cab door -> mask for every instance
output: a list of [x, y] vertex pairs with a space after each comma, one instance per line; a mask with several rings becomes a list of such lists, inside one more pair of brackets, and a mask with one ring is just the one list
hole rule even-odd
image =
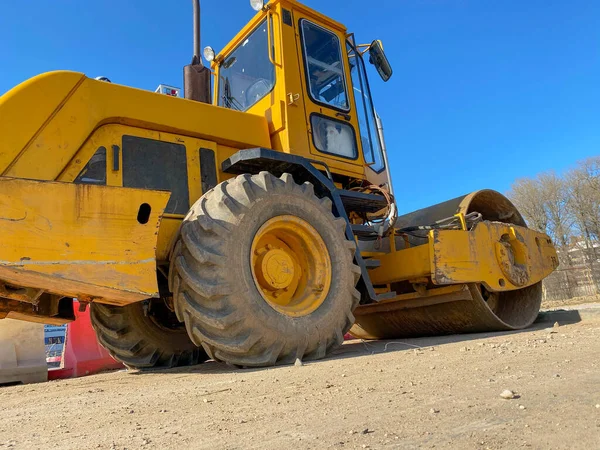
[[362, 177], [364, 173], [364, 160], [359, 149], [358, 140], [358, 121], [352, 105], [348, 76], [349, 68], [345, 47], [345, 36], [343, 32], [325, 26], [316, 19], [297, 12], [294, 17], [298, 31], [297, 36], [297, 44], [302, 74], [302, 83], [306, 99], [304, 103], [309, 139], [310, 153], [317, 159], [325, 160], [330, 167], [336, 171]]

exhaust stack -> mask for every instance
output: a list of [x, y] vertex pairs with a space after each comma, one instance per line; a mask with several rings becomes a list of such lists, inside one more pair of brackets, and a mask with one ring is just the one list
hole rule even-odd
[[206, 103], [211, 103], [211, 71], [202, 64], [201, 53], [200, 14], [200, 0], [192, 0], [194, 25], [193, 28], [194, 52], [191, 64], [184, 66], [184, 90], [185, 98], [191, 100]]

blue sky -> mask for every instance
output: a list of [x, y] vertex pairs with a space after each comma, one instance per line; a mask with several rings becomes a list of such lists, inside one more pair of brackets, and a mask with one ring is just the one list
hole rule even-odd
[[[485, 187], [507, 192], [514, 179], [549, 170], [563, 171], [582, 158], [600, 154], [600, 2], [596, 0], [384, 0], [373, 2], [353, 0], [304, 1], [309, 5], [343, 23], [363, 42], [381, 38], [395, 71], [392, 81], [384, 84], [371, 73], [374, 99], [385, 124], [388, 149], [400, 211], [408, 211]], [[182, 86], [181, 68], [191, 60], [191, 4], [190, 0], [144, 1], [23, 0], [3, 3], [0, 18], [0, 94], [37, 73], [60, 69], [82, 71], [90, 76], [105, 75], [117, 83], [153, 90], [160, 83]], [[247, 0], [203, 0], [202, 43], [218, 50], [254, 15]]]

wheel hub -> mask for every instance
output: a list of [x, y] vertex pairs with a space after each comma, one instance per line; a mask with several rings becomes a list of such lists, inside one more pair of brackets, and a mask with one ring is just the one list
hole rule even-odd
[[268, 304], [279, 312], [292, 317], [304, 316], [316, 310], [326, 299], [331, 283], [331, 262], [326, 245], [317, 230], [306, 221], [295, 216], [287, 215], [272, 218], [259, 229], [253, 240], [251, 262], [254, 281], [263, 298]]
[[256, 273], [261, 287], [272, 291], [283, 290], [287, 289], [293, 281], [295, 272], [295, 264], [291, 256], [286, 250], [279, 248], [270, 248], [264, 247], [260, 250], [259, 261]]

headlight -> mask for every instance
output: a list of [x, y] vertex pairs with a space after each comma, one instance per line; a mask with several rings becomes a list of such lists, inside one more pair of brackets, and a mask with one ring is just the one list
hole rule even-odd
[[250, 0], [251, 7], [256, 11], [260, 11], [264, 8], [264, 4], [265, 4], [264, 0]]
[[212, 62], [215, 58], [215, 53], [212, 47], [208, 46], [204, 48], [203, 53], [204, 57], [208, 62]]

